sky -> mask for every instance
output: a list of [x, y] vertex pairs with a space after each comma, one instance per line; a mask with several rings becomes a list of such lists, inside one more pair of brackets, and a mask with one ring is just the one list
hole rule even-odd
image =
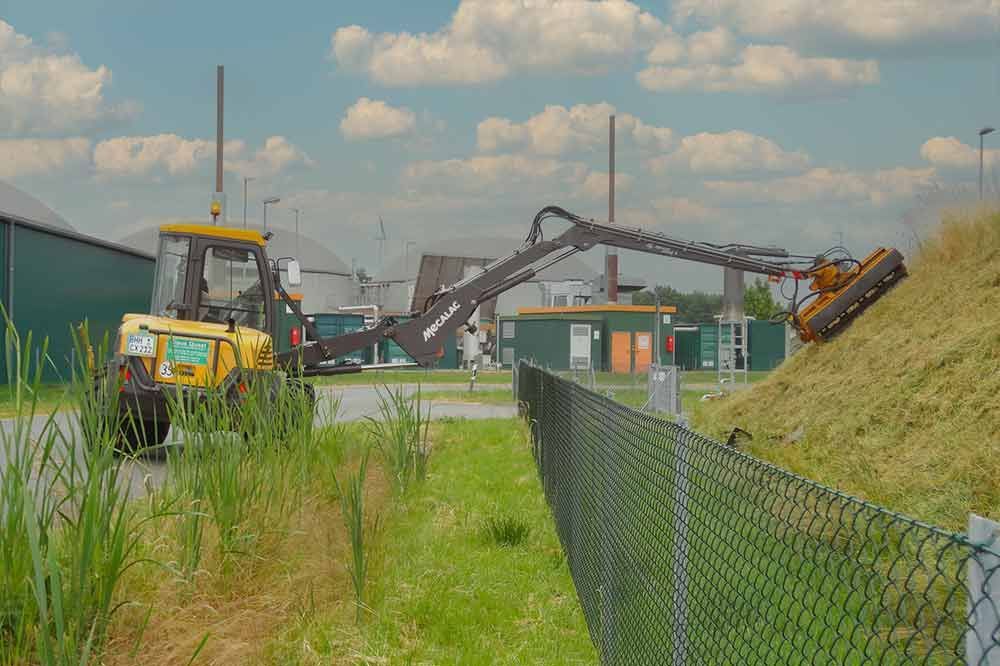
[[[1000, 124], [1000, 0], [687, 0], [642, 2], [572, 0], [246, 3], [2, 0], [0, 6], [0, 177], [41, 199], [83, 233], [115, 241], [142, 227], [178, 220], [207, 220], [214, 189], [216, 65], [225, 65], [225, 184], [228, 223], [242, 225], [244, 177], [248, 181], [247, 218], [259, 224], [264, 197], [282, 197], [268, 212], [269, 226], [290, 230], [298, 207], [302, 231], [373, 274], [412, 241], [431, 249], [436, 238], [523, 237], [536, 211], [549, 204], [605, 220], [608, 214], [608, 115], [617, 115], [616, 222], [695, 240], [779, 245], [799, 254], [815, 254], [842, 240], [858, 257], [881, 244], [913, 249], [912, 214], [933, 204], [943, 192], [974, 197], [978, 179], [978, 128]], [[623, 251], [622, 273], [685, 289], [721, 290], [719, 270]], [[996, 193], [1000, 132], [985, 138], [987, 191]], [[379, 215], [388, 231], [383, 255], [375, 238]], [[592, 249], [586, 261], [598, 267], [604, 253]]]

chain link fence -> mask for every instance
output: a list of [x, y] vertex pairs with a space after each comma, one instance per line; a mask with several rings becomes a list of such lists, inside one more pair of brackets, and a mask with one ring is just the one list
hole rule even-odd
[[629, 408], [535, 367], [520, 365], [517, 394], [532, 430], [534, 455], [591, 635], [604, 665], [676, 664], [1000, 664], [1000, 631], [997, 618], [1000, 571], [994, 523], [982, 538], [993, 545], [975, 545], [964, 535], [944, 531], [814, 483], [676, 425]]

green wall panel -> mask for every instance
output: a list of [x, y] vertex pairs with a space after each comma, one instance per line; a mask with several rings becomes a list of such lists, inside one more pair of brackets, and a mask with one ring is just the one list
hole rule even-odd
[[782, 363], [785, 357], [785, 326], [773, 324], [767, 321], [752, 320], [749, 327], [749, 338], [750, 370], [772, 370]]
[[[596, 369], [603, 368], [603, 320], [599, 317], [588, 318], [560, 316], [529, 316], [501, 318], [501, 334], [504, 321], [513, 321], [515, 326], [515, 334], [513, 338], [500, 339], [500, 359], [504, 348], [513, 348], [515, 363], [521, 359], [529, 359], [543, 366], [556, 370], [570, 370], [570, 348], [571, 326], [575, 324], [589, 325], [591, 329], [590, 342], [591, 366]], [[599, 332], [598, 339], [594, 339], [594, 331]]]
[[[53, 381], [71, 378], [71, 360], [76, 358], [70, 328], [85, 320], [89, 322], [90, 336], [96, 351], [105, 334], [112, 343], [124, 313], [148, 313], [153, 280], [155, 263], [153, 259], [16, 224], [13, 233], [13, 272], [3, 270], [6, 280], [13, 279], [13, 302], [11, 307], [15, 325], [22, 336], [31, 330], [37, 343], [48, 337], [48, 360], [45, 364], [45, 379]], [[5, 284], [3, 294], [5, 304], [8, 299]], [[6, 242], [6, 223], [2, 234]]]

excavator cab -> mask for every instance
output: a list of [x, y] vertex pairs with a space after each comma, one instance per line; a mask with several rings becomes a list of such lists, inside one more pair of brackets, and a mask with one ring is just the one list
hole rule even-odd
[[[276, 292], [288, 297], [277, 280], [279, 273], [265, 252], [267, 238], [256, 231], [192, 224], [174, 224], [161, 226], [150, 314], [124, 314], [110, 362], [96, 380], [110, 382], [117, 379], [119, 410], [125, 413], [121, 439], [124, 448], [132, 450], [161, 443], [169, 427], [168, 402], [179, 394], [185, 399], [198, 399], [210, 392], [228, 396], [236, 406], [250, 384], [262, 379], [271, 384], [289, 381], [285, 373], [277, 372], [273, 343], [277, 327]], [[293, 259], [285, 266], [293, 287], [299, 279], [298, 264]]]
[[168, 225], [161, 228], [161, 232], [152, 302], [152, 315], [179, 320], [223, 324], [233, 320], [236, 326], [274, 334], [275, 324], [273, 277], [264, 248], [264, 238], [256, 232], [197, 225]]

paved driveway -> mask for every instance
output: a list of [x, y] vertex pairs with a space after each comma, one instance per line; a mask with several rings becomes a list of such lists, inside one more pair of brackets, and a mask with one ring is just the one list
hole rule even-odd
[[[331, 417], [330, 402], [338, 398], [340, 403], [336, 421], [358, 421], [367, 416], [378, 417], [378, 389], [370, 386], [353, 386], [335, 387], [325, 386], [317, 390], [318, 405], [316, 425], [325, 425]], [[425, 404], [425, 408], [432, 418], [446, 417], [476, 419], [513, 417], [517, 412], [513, 403], [509, 405], [490, 405], [432, 401]], [[163, 483], [167, 469], [163, 462], [142, 459], [126, 462], [131, 495], [138, 496], [145, 494], [145, 484], [157, 486]], [[74, 432], [73, 412], [60, 412], [52, 417], [63, 433]], [[31, 425], [32, 434], [36, 437], [43, 431], [49, 416], [37, 416]], [[437, 385], [432, 387], [426, 385], [423, 390], [464, 390], [468, 385]], [[0, 476], [7, 467], [7, 452], [0, 445]], [[15, 425], [11, 419], [2, 419], [0, 425], [9, 434]], [[178, 443], [182, 441], [183, 433], [176, 433], [172, 430], [168, 437], [168, 442]], [[409, 395], [416, 391], [416, 385], [402, 385], [403, 390]], [[75, 446], [83, 445], [74, 437]]]

